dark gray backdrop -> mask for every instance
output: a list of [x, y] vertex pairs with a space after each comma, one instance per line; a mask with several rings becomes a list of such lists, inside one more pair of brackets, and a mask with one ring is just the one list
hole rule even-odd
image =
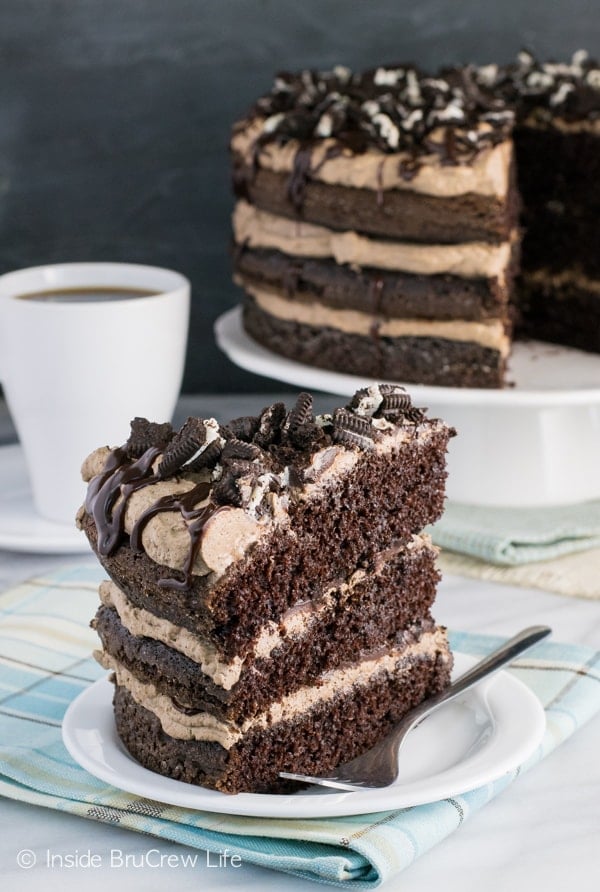
[[229, 125], [270, 85], [274, 71], [284, 68], [327, 67], [340, 62], [356, 68], [409, 59], [428, 67], [463, 61], [506, 61], [524, 44], [543, 56], [567, 57], [580, 46], [600, 55], [600, 2], [593, 0], [412, 0], [406, 3], [387, 0], [145, 0], [0, 0], [0, 271], [47, 262], [71, 260], [122, 260], [170, 266], [187, 274], [193, 282], [192, 324], [185, 384], [186, 391], [267, 389], [270, 383], [235, 369], [215, 348], [211, 331], [214, 318], [236, 301], [236, 289], [230, 284], [229, 231], [230, 199], [227, 148]]

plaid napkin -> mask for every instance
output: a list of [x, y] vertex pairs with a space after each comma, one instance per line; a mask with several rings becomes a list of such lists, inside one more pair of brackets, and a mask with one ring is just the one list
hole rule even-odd
[[[535, 765], [600, 709], [600, 655], [582, 647], [550, 643], [540, 645], [512, 671], [534, 691], [546, 708], [547, 732], [537, 752], [517, 771], [470, 793], [422, 806], [375, 814], [338, 818], [287, 820], [227, 816], [163, 805], [111, 788], [87, 773], [71, 760], [61, 741], [60, 723], [67, 705], [91, 682], [103, 673], [89, 655], [97, 640], [87, 624], [95, 610], [100, 570], [92, 567], [72, 567], [45, 579], [33, 579], [0, 596], [0, 795], [128, 828], [193, 847], [218, 852], [226, 847], [245, 861], [334, 885], [370, 889], [400, 872], [426, 851], [454, 831], [477, 810], [509, 785], [519, 773]], [[456, 632], [450, 637], [454, 649], [480, 657], [498, 645], [500, 639]]]
[[588, 599], [600, 599], [600, 546], [584, 551], [576, 552], [547, 560], [532, 563], [509, 566], [490, 563], [473, 557], [444, 549], [438, 556], [438, 566], [444, 576], [450, 574], [501, 583], [506, 585], [537, 589], [565, 596]]
[[445, 549], [468, 555], [493, 564], [512, 566], [547, 560], [600, 546], [600, 500], [573, 505], [537, 508], [500, 508], [480, 507], [450, 502], [446, 503], [443, 516], [430, 530], [435, 543]]

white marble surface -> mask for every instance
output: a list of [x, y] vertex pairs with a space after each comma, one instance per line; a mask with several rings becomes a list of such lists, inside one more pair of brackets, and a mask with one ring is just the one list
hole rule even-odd
[[[582, 892], [599, 892], [598, 846], [600, 787], [600, 715], [500, 796], [384, 889], [429, 892], [435, 887], [448, 892], [507, 892], [564, 892], [566, 887]], [[120, 829], [0, 798], [0, 872], [2, 889], [29, 892], [36, 890], [106, 890], [108, 882], [115, 892], [141, 890], [202, 890], [210, 892], [240, 888], [265, 892], [306, 892], [317, 885], [245, 864], [238, 868], [210, 866], [201, 852], [195, 866], [110, 867], [111, 850], [152, 862], [162, 855], [180, 855], [191, 850]], [[495, 634], [509, 634], [526, 625], [543, 622], [553, 627], [555, 639], [583, 643], [600, 648], [600, 602], [564, 598], [542, 592], [449, 577], [441, 584], [435, 616], [450, 627]], [[0, 591], [31, 575], [80, 559], [0, 552]], [[100, 856], [102, 868], [47, 867], [47, 851], [57, 855], [92, 853]], [[254, 411], [269, 402], [269, 395], [228, 399], [236, 414]], [[37, 865], [27, 870], [18, 867], [16, 854], [24, 848], [36, 853]], [[183, 417], [191, 411], [216, 406], [212, 401], [185, 399], [180, 407]], [[9, 429], [0, 410], [0, 436]]]

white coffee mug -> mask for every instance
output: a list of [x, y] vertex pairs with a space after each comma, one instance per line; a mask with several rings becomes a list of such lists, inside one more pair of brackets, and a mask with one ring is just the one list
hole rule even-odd
[[[130, 419], [141, 415], [159, 423], [171, 419], [181, 386], [189, 323], [190, 284], [180, 273], [150, 266], [118, 263], [71, 263], [25, 269], [0, 276], [0, 381], [25, 454], [36, 507], [41, 516], [70, 525], [85, 494], [79, 471], [83, 460], [97, 446], [122, 444], [128, 437]], [[78, 290], [86, 293], [56, 302], [46, 293]], [[90, 293], [93, 288], [115, 290], [96, 301]], [[127, 293], [117, 300], [117, 288]], [[134, 292], [150, 292], [146, 297]]]

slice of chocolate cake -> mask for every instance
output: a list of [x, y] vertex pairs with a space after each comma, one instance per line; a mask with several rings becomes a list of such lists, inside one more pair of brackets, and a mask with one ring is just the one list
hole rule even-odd
[[322, 773], [373, 745], [405, 711], [447, 683], [451, 664], [444, 630], [436, 626], [430, 614], [436, 588], [435, 550], [421, 529], [440, 515], [444, 499], [445, 451], [451, 429], [412, 406], [402, 388], [382, 385], [359, 391], [348, 405], [329, 416], [313, 416], [311, 396], [302, 393], [289, 413], [281, 403], [266, 408], [260, 416], [237, 419], [222, 427], [213, 419], [190, 418], [179, 432], [136, 418], [130, 439], [122, 448], [96, 450], [83, 465], [89, 493], [77, 519], [111, 578], [100, 587], [101, 605], [94, 622], [102, 643], [99, 661], [114, 673], [117, 730], [130, 752], [146, 766], [163, 774], [229, 792], [278, 790], [280, 771]]
[[236, 280], [246, 291], [244, 322], [249, 334], [269, 348], [299, 361], [357, 375], [445, 385], [498, 386], [502, 383], [511, 334], [510, 300], [517, 257], [517, 195], [513, 177], [512, 111], [477, 87], [475, 80], [430, 78], [410, 67], [378, 69], [357, 75], [342, 67], [328, 73], [308, 72], [277, 77], [273, 88], [234, 129], [231, 145], [237, 201], [233, 219]]

